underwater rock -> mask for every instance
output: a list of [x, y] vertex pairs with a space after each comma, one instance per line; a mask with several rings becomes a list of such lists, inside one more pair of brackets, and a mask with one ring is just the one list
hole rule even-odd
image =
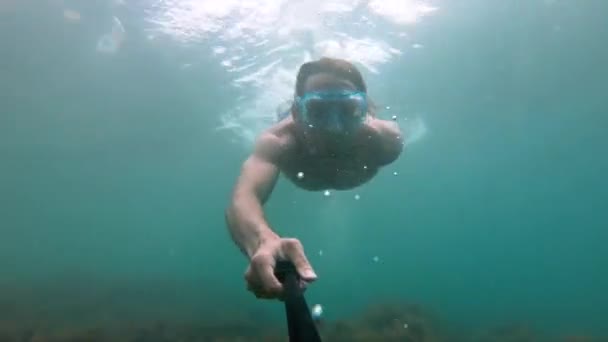
[[[45, 295], [36, 295], [36, 291], [6, 287], [0, 302], [0, 342], [178, 342], [221, 341], [225, 342], [248, 341], [287, 342], [285, 320], [277, 320], [263, 311], [247, 311], [236, 305], [231, 309], [225, 307], [207, 313], [196, 311], [194, 315], [161, 310], [155, 311], [137, 301], [125, 305], [126, 298], [133, 297], [136, 293], [124, 288], [114, 291], [99, 290], [89, 291], [78, 281], [73, 280], [71, 285], [58, 283], [56, 288], [48, 283], [44, 284]], [[326, 316], [318, 327], [324, 342], [354, 341], [462, 342], [608, 342], [606, 338], [593, 337], [584, 333], [555, 336], [547, 331], [548, 336], [541, 335], [526, 324], [507, 324], [491, 328], [479, 326], [465, 331], [447, 330], [438, 316], [424, 306], [390, 301], [371, 305], [358, 315], [332, 320]], [[163, 291], [146, 292], [145, 302], [159, 301], [163, 296]], [[157, 287], [163, 287], [157, 282]]]
[[585, 335], [571, 335], [565, 337], [560, 341], [565, 342], [608, 342], [608, 338], [597, 338]]
[[78, 330], [65, 331], [49, 339], [50, 342], [103, 342], [111, 340], [101, 329], [84, 329]]
[[428, 342], [445, 341], [438, 329], [437, 319], [427, 311], [416, 305], [400, 304], [386, 304], [384, 305], [375, 305], [368, 308], [359, 318], [349, 322], [340, 322], [330, 326], [321, 333], [330, 341], [397, 341]]
[[524, 324], [508, 324], [510, 325], [501, 326], [490, 330], [480, 334], [470, 340], [474, 342], [535, 342], [544, 341], [544, 339], [537, 334], [528, 326]]

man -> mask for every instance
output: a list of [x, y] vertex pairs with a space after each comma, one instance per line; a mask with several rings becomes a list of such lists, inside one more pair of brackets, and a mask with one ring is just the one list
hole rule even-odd
[[355, 66], [345, 60], [324, 58], [301, 65], [297, 76], [294, 101], [291, 108], [279, 122], [259, 136], [253, 152], [244, 163], [233, 193], [232, 200], [226, 212], [227, 225], [233, 239], [251, 261], [245, 275], [248, 287], [258, 298], [281, 298], [284, 288], [274, 275], [274, 268], [278, 260], [292, 261], [302, 280], [301, 287], [315, 280], [316, 276], [304, 253], [302, 245], [297, 239], [281, 237], [274, 232], [264, 217], [263, 206], [270, 196], [279, 174], [283, 174], [300, 188], [312, 191], [331, 189], [344, 190], [356, 187], [368, 181], [378, 172], [379, 168], [392, 162], [402, 153], [403, 139], [396, 122], [376, 119], [373, 103], [368, 99], [366, 85], [360, 73]]

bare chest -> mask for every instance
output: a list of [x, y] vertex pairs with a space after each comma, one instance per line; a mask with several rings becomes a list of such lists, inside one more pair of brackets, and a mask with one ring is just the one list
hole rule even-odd
[[329, 189], [344, 190], [356, 187], [370, 180], [377, 172], [377, 167], [371, 163], [370, 159], [364, 151], [358, 153], [346, 154], [329, 154], [319, 155], [304, 153], [296, 154], [286, 159], [282, 166], [282, 171], [286, 177], [298, 186], [310, 190], [322, 190]]

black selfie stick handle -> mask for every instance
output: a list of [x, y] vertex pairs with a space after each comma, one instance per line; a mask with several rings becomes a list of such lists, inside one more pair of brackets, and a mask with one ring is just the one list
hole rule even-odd
[[279, 280], [283, 283], [285, 294], [284, 302], [290, 342], [322, 342], [316, 326], [313, 320], [306, 301], [303, 295], [299, 289], [299, 275], [296, 270], [294, 265], [290, 262], [286, 261], [278, 261], [275, 270], [275, 274]]

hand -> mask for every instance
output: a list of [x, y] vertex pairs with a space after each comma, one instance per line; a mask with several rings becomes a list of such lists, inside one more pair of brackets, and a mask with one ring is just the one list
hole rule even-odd
[[274, 271], [277, 260], [284, 260], [292, 262], [300, 276], [300, 290], [305, 290], [307, 284], [317, 279], [317, 277], [307, 259], [304, 253], [302, 245], [299, 240], [291, 238], [276, 238], [264, 242], [252, 256], [249, 266], [245, 274], [245, 278], [248, 290], [254, 293], [257, 298], [270, 299], [282, 298], [284, 293], [283, 286], [275, 276]]

